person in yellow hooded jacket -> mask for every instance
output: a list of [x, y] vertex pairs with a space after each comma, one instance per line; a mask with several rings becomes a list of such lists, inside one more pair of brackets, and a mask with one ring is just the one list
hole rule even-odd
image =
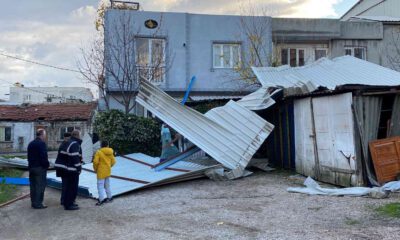
[[[108, 141], [101, 141], [101, 147], [96, 153], [93, 162], [93, 168], [97, 175], [97, 183], [99, 199], [96, 205], [101, 205], [106, 202], [112, 202], [112, 194], [110, 188], [110, 184], [111, 168], [116, 162], [113, 149], [109, 147]], [[104, 191], [106, 194], [105, 196]]]

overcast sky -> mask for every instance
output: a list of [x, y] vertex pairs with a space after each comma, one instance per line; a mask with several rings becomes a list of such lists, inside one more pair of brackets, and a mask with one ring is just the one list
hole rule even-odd
[[[20, 0], [16, 1], [0, 0], [0, 53], [4, 53], [43, 63], [73, 69], [77, 69], [76, 64], [79, 59], [80, 49], [95, 35], [94, 21], [99, 0]], [[12, 83], [20, 82], [27, 86], [85, 86], [93, 88], [83, 81], [78, 74], [44, 67], [0, 56], [0, 99], [7, 99], [7, 94]], [[260, 7], [266, 8], [271, 15], [283, 17], [333, 18], [339, 17], [351, 7], [358, 0], [245, 0], [244, 2]], [[186, 12], [216, 14], [241, 14], [244, 4], [239, 1], [227, 0], [159, 0], [157, 1], [140, 1], [143, 10], [150, 11], [163, 11]]]

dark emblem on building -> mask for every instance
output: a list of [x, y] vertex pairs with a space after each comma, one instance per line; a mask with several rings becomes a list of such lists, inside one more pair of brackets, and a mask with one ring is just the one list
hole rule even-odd
[[158, 27], [158, 22], [152, 19], [148, 19], [150, 20], [146, 20], [145, 23], [146, 28], [153, 29]]

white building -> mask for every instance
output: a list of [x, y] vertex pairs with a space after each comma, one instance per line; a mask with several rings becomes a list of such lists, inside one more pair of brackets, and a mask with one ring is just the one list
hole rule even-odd
[[349, 20], [354, 17], [369, 17], [373, 16], [375, 17], [380, 16], [378, 17], [395, 18], [400, 18], [400, 0], [359, 0], [351, 9], [342, 16], [341, 20], [345, 21]]
[[81, 87], [32, 87], [16, 86], [10, 88], [10, 95], [9, 104], [15, 104], [30, 103], [34, 104], [43, 103], [55, 103], [78, 102], [92, 102], [94, 99], [93, 95], [90, 89]]

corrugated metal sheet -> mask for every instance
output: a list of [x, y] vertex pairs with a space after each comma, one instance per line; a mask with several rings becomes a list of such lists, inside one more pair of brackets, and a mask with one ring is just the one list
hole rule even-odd
[[[110, 179], [111, 183], [111, 190], [114, 197], [128, 192], [144, 188], [166, 184], [178, 181], [182, 181], [196, 178], [203, 177], [205, 171], [211, 168], [221, 166], [216, 161], [208, 159], [204, 159], [193, 161], [188, 161], [184, 160], [174, 164], [162, 171], [155, 171], [154, 166], [159, 163], [159, 159], [139, 153], [116, 157], [116, 163], [112, 169], [112, 175]], [[88, 197], [98, 198], [97, 185], [97, 180], [96, 175], [93, 171], [93, 164], [84, 164], [79, 183], [80, 189], [86, 189], [86, 191], [82, 191], [81, 193]], [[47, 175], [49, 185], [52, 187], [60, 188], [61, 181], [54, 172]]]
[[234, 102], [230, 101], [226, 106], [214, 109], [207, 113], [207, 117], [200, 113], [188, 107], [181, 105], [168, 95], [150, 83], [142, 82], [136, 101], [188, 139], [195, 145], [207, 153], [216, 160], [228, 168], [242, 173], [253, 155], [255, 149], [258, 149], [265, 139], [273, 129], [273, 125], [264, 120], [256, 114]]
[[326, 87], [332, 90], [338, 86], [345, 85], [354, 84], [374, 86], [400, 86], [400, 72], [395, 71], [360, 59], [349, 56], [344, 56], [330, 60], [326, 58], [323, 58], [309, 65], [301, 67], [291, 67], [285, 66], [274, 68], [269, 67], [257, 68], [253, 68], [254, 73], [263, 86], [268, 87], [281, 87], [285, 88], [298, 87], [311, 84], [316, 87]]
[[86, 163], [91, 163], [93, 158], [94, 149], [94, 145], [93, 144], [92, 139], [88, 133], [87, 133], [83, 136], [82, 141], [81, 147], [82, 151], [82, 160]]
[[222, 95], [213, 96], [207, 95], [203, 95], [205, 96], [190, 96], [189, 98], [193, 101], [200, 101], [215, 100], [219, 100], [236, 99], [240, 99], [244, 96], [242, 95], [234, 95], [236, 96]]
[[278, 90], [275, 91], [270, 95], [268, 91], [268, 88], [264, 87], [262, 87], [256, 91], [255, 92], [243, 97], [243, 98], [238, 101], [237, 103], [246, 108], [253, 111], [265, 109], [275, 104], [275, 101], [270, 97], [277, 93], [281, 90]]

